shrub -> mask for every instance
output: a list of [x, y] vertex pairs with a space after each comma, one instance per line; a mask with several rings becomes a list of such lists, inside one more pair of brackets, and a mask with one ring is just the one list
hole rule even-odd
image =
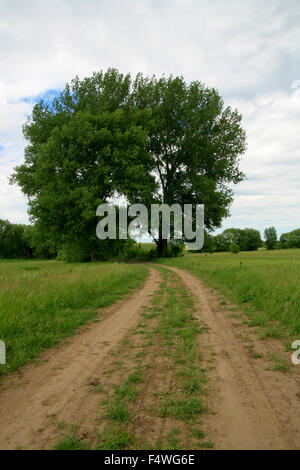
[[240, 248], [238, 244], [237, 243], [233, 243], [230, 245], [230, 249], [231, 253], [238, 254], [240, 252]]
[[168, 244], [167, 253], [167, 257], [176, 257], [183, 256], [184, 254], [184, 245], [182, 242], [178, 241], [179, 242], [172, 242]]
[[157, 251], [155, 247], [154, 247], [149, 250], [144, 249], [140, 243], [134, 243], [125, 251], [124, 255], [124, 259], [128, 260], [133, 259], [135, 259], [141, 261], [145, 261], [157, 257]]

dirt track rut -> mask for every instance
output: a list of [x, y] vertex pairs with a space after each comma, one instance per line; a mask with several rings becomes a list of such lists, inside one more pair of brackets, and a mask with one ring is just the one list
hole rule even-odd
[[[22, 369], [22, 378], [16, 373], [5, 379], [0, 391], [0, 449], [37, 449], [49, 448], [49, 441], [52, 437], [48, 419], [54, 416], [61, 421], [80, 423], [88, 431], [89, 421], [95, 417], [95, 411], [99, 405], [97, 394], [91, 394], [88, 385], [89, 377], [101, 376], [101, 369], [102, 361], [124, 336], [128, 330], [135, 327], [139, 319], [142, 308], [150, 301], [158, 285], [159, 275], [156, 270], [150, 269], [150, 275], [142, 288], [127, 300], [118, 302], [108, 309], [104, 319], [97, 323], [91, 323], [78, 334], [69, 339], [70, 343], [48, 351], [41, 357], [46, 361], [35, 366], [27, 366]], [[93, 421], [89, 424], [93, 428]]]
[[[176, 268], [165, 266], [180, 276], [186, 286], [194, 295], [198, 304], [197, 317], [209, 327], [209, 332], [200, 336], [201, 350], [216, 353], [215, 367], [210, 374], [209, 385], [210, 392], [208, 397], [209, 407], [214, 413], [207, 417], [204, 421], [208, 434], [213, 441], [216, 449], [294, 449], [300, 447], [299, 432], [300, 413], [299, 388], [299, 379], [276, 371], [266, 371], [257, 360], [250, 360], [245, 341], [236, 334], [235, 322], [218, 307], [218, 303], [210, 291], [199, 279], [183, 270]], [[250, 330], [246, 325], [240, 325], [243, 331]], [[262, 343], [254, 334], [254, 341]]]

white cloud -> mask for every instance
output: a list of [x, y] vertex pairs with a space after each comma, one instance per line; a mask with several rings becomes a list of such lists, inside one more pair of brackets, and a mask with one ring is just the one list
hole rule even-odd
[[237, 102], [239, 109], [243, 109], [248, 139], [248, 150], [242, 161], [242, 168], [248, 176], [247, 180], [240, 184], [236, 192], [236, 196], [231, 211], [232, 217], [224, 223], [224, 227], [235, 226], [252, 226], [262, 230], [269, 225], [277, 225], [279, 232], [298, 227], [300, 220], [300, 187], [299, 183], [300, 167], [300, 89], [295, 89], [291, 92], [271, 94], [259, 96], [250, 102], [244, 101]]
[[240, 185], [232, 209], [232, 217], [223, 225], [250, 225], [256, 227], [273, 224], [292, 228], [298, 226], [299, 215], [297, 211], [299, 163], [299, 83], [298, 65], [300, 57], [300, 5], [298, 0], [248, 0], [244, 2], [237, 0], [142, 0], [87, 0], [83, 2], [79, 0], [0, 0], [0, 57], [1, 63], [0, 88], [0, 216], [15, 221], [26, 221], [26, 201], [18, 189], [8, 185], [7, 178], [15, 164], [22, 161], [24, 144], [20, 127], [33, 105], [21, 100], [25, 97], [36, 96], [50, 89], [61, 87], [76, 74], [83, 77], [99, 69], [114, 66], [124, 72], [154, 74], [181, 74], [188, 80], [198, 79], [210, 86], [216, 86], [225, 98], [225, 103], [237, 107], [245, 116], [244, 122], [248, 135], [248, 151], [242, 161], [242, 167], [248, 175], [248, 180]]

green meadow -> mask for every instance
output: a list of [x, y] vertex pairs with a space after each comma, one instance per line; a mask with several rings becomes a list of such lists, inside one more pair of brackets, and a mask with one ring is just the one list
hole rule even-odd
[[[0, 261], [0, 339], [5, 341], [7, 350], [7, 365], [0, 365], [0, 375], [17, 369], [27, 362], [37, 359], [41, 351], [49, 347], [56, 346], [60, 340], [70, 335], [81, 325], [92, 319], [97, 317], [99, 308], [107, 306], [139, 287], [146, 278], [148, 270], [146, 266], [113, 262], [71, 264], [55, 261]], [[237, 305], [248, 315], [248, 325], [260, 327], [261, 337], [274, 337], [299, 338], [300, 330], [300, 250], [290, 250], [243, 252], [239, 253], [189, 254], [181, 258], [161, 259], [160, 263], [185, 269], [197, 276], [224, 296], [224, 302], [228, 300]]]
[[7, 357], [7, 365], [0, 365], [0, 376], [6, 372], [15, 370], [29, 361], [38, 358], [39, 354], [43, 349], [57, 345], [61, 339], [66, 337], [74, 332], [76, 328], [98, 315], [99, 308], [108, 306], [142, 284], [147, 275], [147, 268], [142, 266], [106, 262], [100, 263], [72, 264], [55, 261], [0, 261], [0, 339], [6, 343]]
[[243, 308], [249, 319], [249, 326], [261, 326], [261, 335], [273, 337], [292, 337], [299, 338], [300, 330], [300, 250], [296, 249], [270, 251], [262, 250], [251, 252], [240, 252], [239, 254], [225, 253], [203, 254], [189, 254], [184, 257], [158, 261], [161, 263], [185, 269], [203, 280], [208, 285], [218, 290], [227, 299]]

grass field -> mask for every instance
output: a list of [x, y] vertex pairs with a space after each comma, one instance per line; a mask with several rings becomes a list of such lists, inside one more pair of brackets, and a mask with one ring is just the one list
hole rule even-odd
[[[7, 345], [8, 365], [0, 367], [0, 375], [20, 368], [23, 364], [37, 360], [41, 351], [52, 346], [73, 333], [77, 327], [91, 320], [89, 327], [74, 337], [71, 343], [58, 351], [59, 364], [51, 357], [37, 367], [21, 370], [17, 388], [1, 387], [0, 412], [5, 417], [1, 424], [0, 441], [13, 448], [26, 448], [34, 426], [40, 432], [35, 434], [37, 448], [121, 450], [126, 449], [171, 450], [222, 447], [227, 434], [230, 449], [232, 435], [240, 444], [240, 414], [246, 419], [243, 449], [253, 439], [257, 439], [258, 447], [268, 448], [279, 435], [274, 410], [280, 409], [290, 419], [289, 441], [299, 420], [297, 391], [298, 377], [289, 362], [291, 339], [299, 339], [300, 329], [300, 250], [264, 251], [242, 253], [188, 254], [184, 257], [158, 260], [140, 294], [119, 305], [112, 317], [99, 315], [99, 307], [107, 306], [141, 286], [153, 264], [97, 263], [74, 264], [52, 261], [0, 261], [0, 337]], [[217, 296], [185, 273], [174, 273], [158, 263], [179, 267], [191, 272], [222, 294]], [[283, 341], [261, 341], [257, 334], [250, 334], [247, 324], [256, 327], [262, 338], [283, 338]], [[225, 389], [226, 400], [221, 401], [218, 392], [221, 383]], [[232, 402], [238, 406], [237, 419], [232, 415]], [[272, 347], [276, 342], [286, 344], [287, 350]], [[85, 349], [81, 361], [77, 361], [81, 343]], [[6, 415], [6, 401], [14, 404]], [[17, 407], [19, 423], [12, 418]], [[29, 428], [25, 438], [22, 431], [24, 424]], [[14, 433], [19, 435], [13, 443], [9, 440]], [[279, 373], [289, 374], [289, 383]], [[280, 438], [280, 447], [285, 448], [285, 439]], [[275, 405], [267, 407], [271, 395]], [[280, 395], [273, 395], [274, 388], [280, 390]], [[31, 402], [29, 410], [21, 404]], [[198, 300], [202, 305], [201, 311], [197, 307]], [[140, 299], [134, 308], [135, 297]]]
[[38, 357], [39, 353], [44, 349], [58, 344], [59, 340], [71, 334], [76, 328], [97, 315], [99, 307], [106, 307], [138, 286], [145, 280], [147, 273], [147, 268], [140, 266], [115, 263], [71, 264], [54, 261], [0, 261], [0, 339], [6, 343], [7, 355], [7, 365], [0, 365], [0, 376], [6, 372], [15, 370], [27, 362]]
[[148, 251], [149, 250], [156, 247], [156, 244], [153, 242], [142, 242], [141, 244], [142, 248]]
[[186, 257], [159, 261], [163, 264], [176, 266], [187, 270], [200, 278], [213, 288], [215, 288], [231, 301], [242, 307], [249, 317], [249, 326], [261, 326], [261, 335], [273, 337], [293, 337], [298, 338], [300, 333], [300, 249], [289, 250], [268, 251], [262, 250], [255, 252], [242, 252], [238, 254], [225, 253], [203, 254], [190, 254]]

